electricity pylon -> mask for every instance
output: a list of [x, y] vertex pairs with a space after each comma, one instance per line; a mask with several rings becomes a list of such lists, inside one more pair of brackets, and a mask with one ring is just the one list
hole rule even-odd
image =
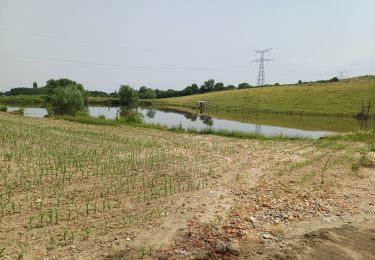
[[259, 68], [257, 80], [257, 86], [264, 86], [265, 84], [265, 77], [264, 66], [264, 62], [273, 61], [273, 59], [269, 59], [265, 58], [265, 53], [266, 53], [273, 49], [271, 48], [267, 49], [261, 50], [253, 50], [258, 54], [260, 54], [260, 58], [252, 61], [253, 62], [258, 63], [259, 61]]
[[345, 75], [346, 71], [338, 71], [339, 75], [339, 79], [342, 80], [344, 77], [344, 73]]

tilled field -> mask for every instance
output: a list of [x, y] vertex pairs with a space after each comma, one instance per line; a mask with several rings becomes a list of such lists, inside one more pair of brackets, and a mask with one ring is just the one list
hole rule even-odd
[[[373, 220], [375, 195], [375, 174], [372, 165], [374, 154], [365, 145], [304, 141], [268, 141], [242, 140], [212, 136], [189, 135], [144, 128], [91, 126], [49, 119], [31, 119], [0, 113], [0, 222], [0, 256], [7, 258], [17, 257], [59, 259], [64, 258], [105, 258], [109, 259], [170, 258], [225, 258], [272, 257], [277, 254], [287, 256], [292, 253], [291, 245], [301, 257], [314, 256], [311, 244], [305, 234], [350, 223], [358, 225]], [[366, 251], [358, 253], [367, 256]]]

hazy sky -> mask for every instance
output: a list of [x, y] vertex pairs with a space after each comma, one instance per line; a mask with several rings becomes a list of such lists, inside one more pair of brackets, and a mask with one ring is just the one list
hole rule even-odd
[[275, 48], [266, 56], [276, 60], [266, 64], [266, 83], [283, 83], [327, 79], [337, 75], [337, 71], [345, 70], [347, 77], [375, 73], [375, 0], [181, 0], [0, 0], [0, 88], [4, 90], [19, 86], [31, 86], [35, 80], [41, 87], [47, 79], [66, 77], [80, 82], [88, 89], [94, 90], [113, 91], [121, 84], [129, 84], [136, 88], [143, 85], [154, 88], [168, 88], [181, 89], [192, 83], [200, 83], [211, 78], [229, 85], [243, 82], [256, 83], [258, 66], [249, 62], [257, 58], [253, 49]]

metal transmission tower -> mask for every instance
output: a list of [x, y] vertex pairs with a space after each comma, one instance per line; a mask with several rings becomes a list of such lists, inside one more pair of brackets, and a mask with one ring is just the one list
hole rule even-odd
[[266, 53], [273, 49], [272, 48], [261, 50], [253, 50], [257, 53], [255, 54], [260, 54], [260, 58], [252, 61], [253, 62], [258, 63], [259, 61], [259, 68], [257, 80], [257, 86], [264, 86], [265, 84], [265, 79], [264, 66], [264, 62], [273, 61], [273, 59], [269, 59], [265, 58], [265, 53]]
[[338, 71], [340, 81], [341, 80], [344, 78], [344, 73], [345, 75], [346, 71]]

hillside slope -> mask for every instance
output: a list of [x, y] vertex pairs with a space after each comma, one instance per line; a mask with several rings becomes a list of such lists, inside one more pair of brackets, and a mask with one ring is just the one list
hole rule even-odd
[[312, 83], [300, 85], [280, 86], [247, 89], [217, 92], [211, 93], [180, 97], [163, 99], [151, 101], [153, 104], [179, 106], [194, 106], [198, 100], [203, 100], [208, 101], [215, 106], [222, 108], [230, 106], [240, 108], [242, 107], [279, 112], [284, 112], [288, 111], [325, 114], [354, 114], [360, 111], [362, 98], [366, 103], [370, 100], [375, 100], [375, 78], [371, 76], [347, 79], [337, 83]]

